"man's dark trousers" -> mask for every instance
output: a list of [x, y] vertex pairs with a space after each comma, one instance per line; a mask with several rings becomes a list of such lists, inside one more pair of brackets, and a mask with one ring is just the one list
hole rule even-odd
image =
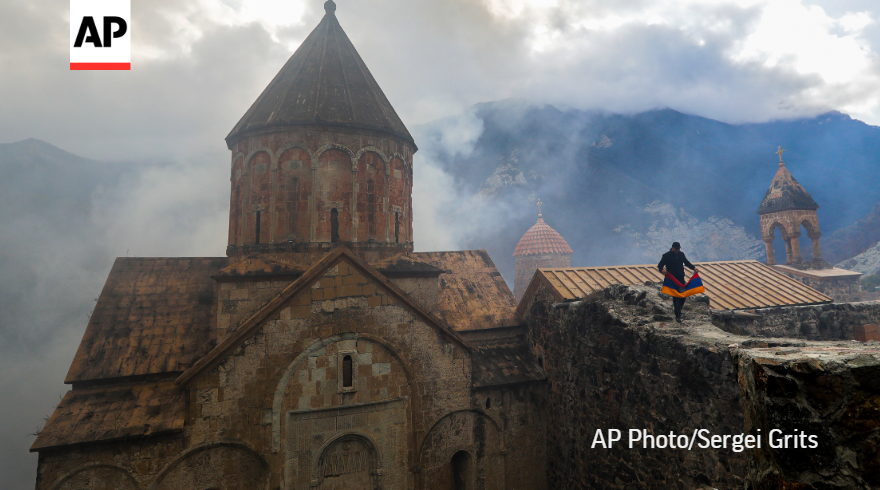
[[683, 306], [687, 298], [681, 298], [673, 297], [673, 301], [674, 311], [676, 319], [680, 319]]

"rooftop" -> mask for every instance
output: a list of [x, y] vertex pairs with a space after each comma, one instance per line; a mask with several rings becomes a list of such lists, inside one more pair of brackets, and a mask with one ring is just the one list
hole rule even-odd
[[527, 231], [519, 241], [514, 252], [514, 257], [529, 255], [554, 254], [573, 254], [572, 250], [563, 237], [551, 227], [545, 223], [541, 215], [539, 215], [537, 222]]
[[[833, 299], [757, 261], [756, 260], [703, 262], [697, 265], [712, 309], [731, 310], [830, 303]], [[539, 269], [530, 284], [517, 310], [520, 315], [538, 286], [545, 285], [558, 301], [569, 301], [583, 298], [612, 284], [639, 285], [649, 282], [662, 282], [664, 278], [655, 265], [627, 265], [623, 266]]]
[[773, 267], [790, 274], [822, 280], [823, 279], [853, 278], [857, 278], [864, 274], [859, 272], [838, 268], [807, 270], [802, 270], [783, 265], [774, 265]]
[[276, 128], [281, 129], [292, 126], [331, 126], [375, 131], [400, 138], [414, 145], [413, 139], [341, 27], [335, 15], [336, 6], [331, 0], [325, 3], [325, 16], [264, 90], [226, 138], [229, 147], [248, 135]]
[[785, 166], [780, 154], [785, 150], [779, 149], [780, 158], [779, 167], [763, 200], [758, 209], [758, 214], [764, 214], [782, 211], [791, 209], [814, 210], [820, 208], [807, 191], [797, 181]]

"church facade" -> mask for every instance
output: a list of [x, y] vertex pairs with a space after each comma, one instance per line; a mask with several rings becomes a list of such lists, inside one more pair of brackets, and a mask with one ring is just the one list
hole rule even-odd
[[412, 158], [417, 146], [338, 23], [330, 0], [323, 19], [225, 139], [231, 152], [230, 224], [226, 257], [116, 259], [65, 380], [71, 387], [31, 447], [40, 454], [36, 490], [113, 489], [235, 490], [240, 489], [546, 489], [545, 426], [541, 416], [546, 384], [543, 370], [527, 346], [526, 331], [515, 318], [515, 299], [485, 251], [414, 253], [412, 230]]

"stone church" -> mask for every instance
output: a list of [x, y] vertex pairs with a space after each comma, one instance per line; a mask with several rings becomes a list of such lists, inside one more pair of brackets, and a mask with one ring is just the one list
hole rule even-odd
[[[229, 233], [226, 257], [116, 259], [66, 377], [70, 388], [30, 448], [39, 454], [36, 490], [494, 490], [695, 488], [837, 490], [880, 488], [880, 351], [867, 333], [880, 331], [880, 303], [846, 303], [813, 288], [803, 274], [825, 284], [836, 274], [821, 261], [817, 205], [782, 164], [759, 210], [770, 265], [751, 260], [699, 263], [707, 294], [685, 304], [685, 325], [672, 322], [670, 301], [659, 294], [662, 277], [654, 265], [570, 267], [571, 247], [541, 216], [515, 248], [517, 301], [484, 250], [414, 253], [412, 198], [414, 140], [338, 23], [333, 0], [325, 2], [326, 15], [225, 138], [231, 152]], [[629, 429], [664, 437], [704, 429], [714, 436], [768, 434], [774, 429], [819, 434], [820, 450], [759, 447], [746, 451], [723, 448], [662, 450], [591, 446], [596, 431]], [[786, 265], [773, 265], [772, 241], [777, 228], [786, 242]], [[799, 255], [800, 226], [814, 243], [810, 265]]]
[[36, 490], [441, 489], [546, 489], [544, 422], [540, 415], [546, 380], [514, 315], [515, 298], [485, 251], [413, 253], [412, 198], [414, 140], [338, 23], [333, 0], [325, 2], [326, 15], [226, 137], [231, 156], [231, 192], [227, 257], [116, 259], [65, 379], [70, 388], [31, 447], [39, 456]]

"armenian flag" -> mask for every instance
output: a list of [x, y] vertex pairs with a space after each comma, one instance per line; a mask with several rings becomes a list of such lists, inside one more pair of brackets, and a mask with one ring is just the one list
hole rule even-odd
[[674, 297], [685, 298], [697, 294], [706, 292], [698, 272], [694, 272], [687, 284], [683, 284], [673, 276], [667, 272], [665, 278], [661, 292]]

